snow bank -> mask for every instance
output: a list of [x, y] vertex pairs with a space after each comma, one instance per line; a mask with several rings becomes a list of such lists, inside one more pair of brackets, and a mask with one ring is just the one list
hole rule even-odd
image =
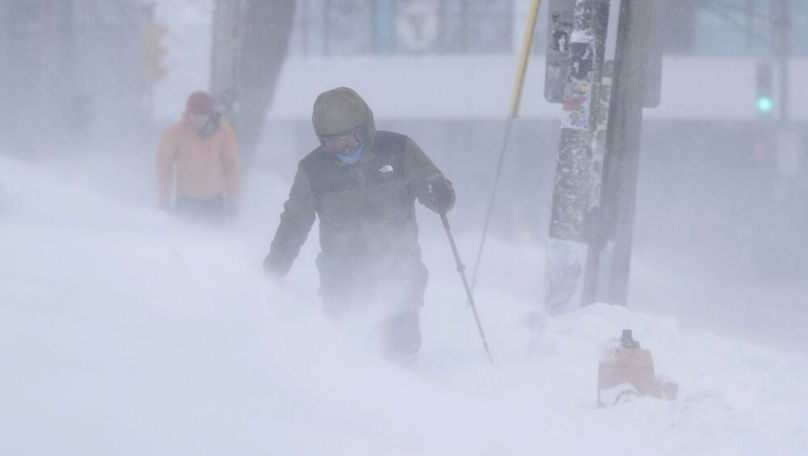
[[[269, 286], [258, 267], [263, 252], [238, 230], [212, 231], [186, 226], [153, 209], [125, 203], [56, 168], [0, 160], [0, 454], [120, 455], [169, 454], [533, 455], [537, 454], [802, 455], [808, 444], [808, 360], [709, 334], [685, 335], [675, 321], [601, 303], [558, 318], [535, 313], [536, 305], [500, 288], [489, 278], [477, 292], [478, 308], [497, 364], [489, 367], [454, 269], [433, 274], [422, 318], [424, 345], [418, 367], [406, 369], [387, 363], [376, 354], [357, 326], [340, 327], [321, 316], [310, 276], [299, 278], [305, 286], [294, 292]], [[680, 398], [673, 403], [647, 398], [609, 409], [595, 408], [597, 364], [602, 348], [624, 328], [632, 328], [637, 339], [653, 352], [658, 373], [680, 384]], [[515, 264], [532, 261], [535, 251], [493, 242], [490, 257]]]

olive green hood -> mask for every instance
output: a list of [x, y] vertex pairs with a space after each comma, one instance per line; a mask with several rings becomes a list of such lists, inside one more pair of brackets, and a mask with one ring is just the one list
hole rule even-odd
[[361, 97], [352, 89], [345, 87], [340, 87], [321, 93], [316, 99], [313, 107], [312, 122], [317, 137], [345, 132], [361, 125], [365, 126], [368, 144], [372, 146], [376, 133], [374, 120], [372, 111]]

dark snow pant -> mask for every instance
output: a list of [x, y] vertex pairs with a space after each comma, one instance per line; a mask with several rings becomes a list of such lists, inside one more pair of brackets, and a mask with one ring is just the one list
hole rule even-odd
[[181, 218], [185, 220], [214, 227], [220, 227], [224, 226], [226, 218], [226, 209], [224, 197], [220, 196], [218, 197], [203, 199], [197, 198], [177, 197], [175, 205], [176, 214]]
[[372, 305], [384, 305], [392, 310], [383, 327], [383, 349], [387, 357], [394, 360], [408, 362], [414, 361], [421, 344], [421, 335], [419, 321], [419, 313], [424, 301], [428, 272], [419, 259], [409, 259], [389, 261], [357, 261], [350, 259], [334, 259], [322, 254], [318, 255], [317, 264], [320, 274], [320, 292], [326, 314], [333, 318], [339, 318], [357, 304]]

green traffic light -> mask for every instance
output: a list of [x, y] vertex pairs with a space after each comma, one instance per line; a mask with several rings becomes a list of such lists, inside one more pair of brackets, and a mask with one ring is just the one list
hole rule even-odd
[[763, 114], [767, 114], [771, 112], [773, 108], [773, 100], [769, 97], [759, 97], [757, 100], [757, 111]]

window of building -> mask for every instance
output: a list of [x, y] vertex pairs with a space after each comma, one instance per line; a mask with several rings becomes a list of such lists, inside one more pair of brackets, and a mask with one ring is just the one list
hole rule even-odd
[[808, 56], [808, 2], [791, 0], [693, 0], [685, 2], [666, 2], [663, 20], [665, 27], [663, 32], [666, 53], [697, 55], [731, 56], [750, 55], [769, 55], [773, 53], [772, 42], [773, 32], [781, 26], [771, 19], [779, 4], [787, 5], [788, 11], [788, 22], [791, 52], [795, 55]]
[[300, 0], [297, 7], [296, 22], [292, 40], [292, 52], [307, 55], [420, 54], [486, 54], [511, 52], [513, 41], [513, 0], [487, 0], [483, 2], [475, 0]]

